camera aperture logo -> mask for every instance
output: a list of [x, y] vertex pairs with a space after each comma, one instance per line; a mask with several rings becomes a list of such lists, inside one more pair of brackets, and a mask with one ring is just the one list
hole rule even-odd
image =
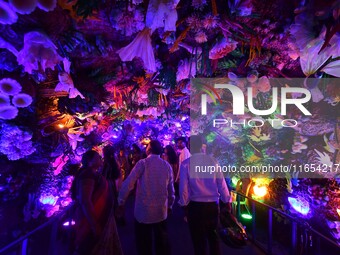
[[[243, 90], [237, 86], [229, 83], [216, 83], [212, 85], [203, 84], [199, 86], [200, 100], [200, 112], [202, 116], [211, 116], [212, 123], [213, 127], [225, 126], [234, 127], [238, 126], [249, 127], [262, 127], [267, 122], [273, 127], [296, 127], [298, 124], [298, 119], [284, 118], [288, 112], [288, 107], [294, 107], [300, 111], [303, 116], [312, 116], [311, 112], [307, 109], [306, 105], [311, 99], [311, 93], [308, 89], [300, 87], [271, 87], [271, 96], [261, 101], [265, 102], [261, 105], [254, 105], [253, 96], [256, 92], [256, 88], [252, 87], [249, 87]], [[231, 113], [238, 119], [215, 117], [213, 110], [224, 108], [226, 113]], [[231, 100], [226, 100], [222, 99], [222, 95], [227, 95]], [[248, 116], [252, 114], [251, 118]], [[211, 110], [209, 114], [209, 109]]]

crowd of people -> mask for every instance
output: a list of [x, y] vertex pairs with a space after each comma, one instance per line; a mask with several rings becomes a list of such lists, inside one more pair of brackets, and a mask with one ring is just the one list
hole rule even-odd
[[190, 232], [195, 255], [212, 254], [217, 255], [221, 254], [217, 232], [219, 212], [219, 200], [231, 211], [231, 198], [223, 175], [205, 176], [192, 171], [193, 165], [213, 165], [217, 163], [214, 158], [202, 152], [202, 140], [200, 136], [190, 136], [190, 152], [186, 140], [183, 136], [177, 140], [178, 153], [170, 144], [164, 148], [158, 140], [151, 140], [146, 149], [146, 155], [143, 155], [142, 151], [135, 143], [132, 147], [132, 153], [128, 156], [123, 148], [116, 156], [112, 146], [106, 146], [103, 150], [103, 160], [98, 152], [91, 150], [83, 154], [82, 165], [75, 178], [73, 191], [76, 202], [76, 225], [75, 254], [123, 254], [117, 230], [116, 224], [125, 224], [124, 213], [124, 205], [130, 193], [135, 193], [134, 221], [137, 253], [141, 255], [152, 255], [154, 245], [156, 254], [163, 255], [171, 254], [171, 249], [168, 238], [167, 220], [177, 196], [179, 205], [183, 208]]

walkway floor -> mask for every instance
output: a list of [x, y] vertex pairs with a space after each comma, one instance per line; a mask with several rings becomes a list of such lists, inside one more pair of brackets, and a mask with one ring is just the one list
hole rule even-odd
[[[169, 218], [168, 227], [171, 246], [172, 252], [173, 255], [193, 255], [193, 249], [189, 231], [187, 224], [183, 219], [183, 213], [181, 209], [176, 203], [173, 210], [173, 214]], [[124, 252], [125, 255], [137, 255], [135, 244], [134, 228], [133, 205], [134, 201], [132, 197], [130, 197], [127, 202], [126, 207], [126, 217], [127, 225], [119, 227], [119, 232]], [[263, 255], [264, 253], [250, 243], [245, 247], [241, 249], [233, 249], [227, 246], [221, 242], [222, 254], [231, 255]]]

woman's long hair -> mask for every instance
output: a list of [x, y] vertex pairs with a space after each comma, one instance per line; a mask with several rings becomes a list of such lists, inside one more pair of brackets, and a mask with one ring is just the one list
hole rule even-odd
[[103, 152], [104, 159], [103, 170], [103, 174], [106, 179], [111, 180], [115, 180], [119, 178], [120, 177], [120, 173], [118, 165], [115, 158], [115, 152], [114, 148], [110, 145], [108, 145], [104, 147]]
[[165, 148], [166, 151], [167, 149], [167, 153], [166, 153], [170, 164], [177, 164], [178, 161], [176, 152], [175, 151], [171, 145], [167, 145]]

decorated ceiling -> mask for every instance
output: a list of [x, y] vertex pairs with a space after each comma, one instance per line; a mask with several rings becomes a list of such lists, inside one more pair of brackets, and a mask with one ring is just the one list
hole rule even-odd
[[[158, 138], [166, 145], [172, 143], [177, 136], [190, 136], [190, 78], [228, 78], [235, 81], [239, 78], [246, 78], [247, 84], [257, 90], [254, 100], [262, 101], [270, 96], [270, 78], [340, 78], [340, 2], [335, 0], [296, 1], [274, 0], [196, 0], [188, 1], [168, 0], [132, 1], [82, 0], [8, 0], [0, 0], [0, 162], [5, 166], [0, 177], [0, 192], [2, 201], [9, 201], [19, 197], [23, 190], [31, 195], [25, 197], [24, 217], [27, 221], [44, 213], [48, 217], [70, 203], [69, 189], [72, 181], [72, 165], [78, 163], [83, 153], [88, 149], [94, 147], [99, 150], [107, 144], [128, 149], [134, 142], [142, 147], [151, 138]], [[229, 148], [228, 157], [224, 154], [218, 155], [222, 160], [226, 158], [234, 164], [251, 163], [270, 157], [273, 161], [288, 157], [313, 161], [339, 163], [339, 128], [337, 123], [339, 115], [340, 85], [330, 81], [326, 86], [304, 83], [305, 87], [312, 91], [315, 118], [304, 122], [306, 127], [276, 134], [274, 129], [252, 129], [232, 130], [224, 148]], [[310, 179], [299, 180], [289, 175], [282, 184], [278, 179], [267, 185], [278, 192], [269, 199], [273, 205], [287, 210], [282, 199], [295, 191], [327, 217], [334, 238], [340, 240], [340, 229], [331, 224], [340, 221], [340, 197], [339, 182], [337, 178], [315, 182]], [[214, 143], [216, 133], [207, 133], [208, 143]], [[202, 123], [192, 123], [203, 130]], [[280, 154], [275, 150], [281, 146]]]

